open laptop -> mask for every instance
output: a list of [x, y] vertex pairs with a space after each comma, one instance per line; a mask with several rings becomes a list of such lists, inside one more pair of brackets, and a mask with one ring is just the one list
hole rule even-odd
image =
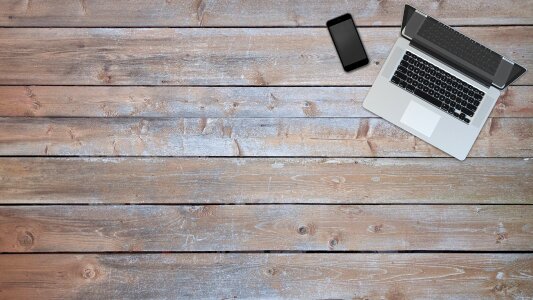
[[523, 67], [467, 37], [459, 32], [406, 4], [401, 30], [401, 33], [364, 102], [363, 107], [460, 160], [465, 159], [496, 102], [502, 90], [527, 71]]

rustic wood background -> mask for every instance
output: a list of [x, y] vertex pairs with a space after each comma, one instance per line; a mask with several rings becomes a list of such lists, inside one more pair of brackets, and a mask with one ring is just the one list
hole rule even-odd
[[[0, 299], [71, 298], [228, 298], [465, 299], [492, 298], [533, 299], [533, 72], [528, 72], [503, 94], [466, 161], [461, 162], [362, 109], [361, 103], [399, 33], [404, 1], [360, 1], [307, 0], [283, 1], [207, 0], [185, 1], [97, 0], [0, 0]], [[443, 0], [407, 2], [531, 69], [533, 65], [533, 2], [529, 0]], [[365, 69], [344, 74], [324, 24], [327, 20], [348, 11], [353, 15], [372, 62]]]

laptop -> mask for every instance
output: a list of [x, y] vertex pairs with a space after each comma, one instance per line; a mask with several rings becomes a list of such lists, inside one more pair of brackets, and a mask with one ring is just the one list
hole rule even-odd
[[460, 160], [464, 160], [468, 154], [502, 91], [525, 72], [525, 68], [482, 45], [448, 26], [406, 4], [401, 29], [401, 35], [397, 40], [364, 102], [363, 107], [423, 140]]

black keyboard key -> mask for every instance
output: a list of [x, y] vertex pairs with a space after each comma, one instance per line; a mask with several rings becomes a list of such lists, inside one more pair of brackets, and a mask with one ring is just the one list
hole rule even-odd
[[418, 89], [415, 91], [415, 95], [416, 95], [431, 103], [436, 106], [440, 107], [441, 103], [441, 101], [433, 97], [433, 96]]
[[407, 79], [407, 76], [401, 73], [397, 72], [395, 72], [394, 76], [396, 76], [400, 79], [403, 80]]
[[405, 81], [401, 81], [399, 85], [403, 88], [405, 88], [407, 84], [406, 85]]
[[407, 90], [411, 92], [414, 92], [415, 88], [413, 85], [408, 84], [406, 87]]
[[394, 84], [398, 84], [400, 81], [400, 80], [397, 76], [393, 76], [391, 80], [391, 82], [396, 83]]
[[466, 108], [465, 107], [462, 111], [467, 115], [471, 117], [475, 114], [470, 110]]
[[466, 106], [469, 110], [474, 111], [476, 110], [476, 106], [475, 106], [471, 104], [467, 104]]

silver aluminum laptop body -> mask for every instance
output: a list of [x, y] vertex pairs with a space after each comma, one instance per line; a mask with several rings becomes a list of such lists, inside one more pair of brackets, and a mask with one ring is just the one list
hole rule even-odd
[[[460, 160], [464, 160], [469, 152], [494, 106], [502, 90], [526, 71], [521, 67], [516, 65], [516, 72], [509, 71], [515, 64], [504, 58], [502, 65], [506, 63], [512, 65], [504, 68], [505, 74], [498, 68], [498, 73], [500, 84], [494, 81], [490, 85], [465, 74], [445, 61], [441, 55], [438, 60], [427, 48], [418, 46], [406, 33], [409, 29], [409, 22], [418, 23], [410, 27], [419, 26], [427, 16], [411, 7], [407, 6], [402, 27], [402, 36], [397, 40], [364, 102], [363, 107], [388, 121]], [[407, 50], [414, 54], [478, 89], [485, 93], [470, 121], [469, 125], [414, 94], [391, 83], [391, 79]]]

